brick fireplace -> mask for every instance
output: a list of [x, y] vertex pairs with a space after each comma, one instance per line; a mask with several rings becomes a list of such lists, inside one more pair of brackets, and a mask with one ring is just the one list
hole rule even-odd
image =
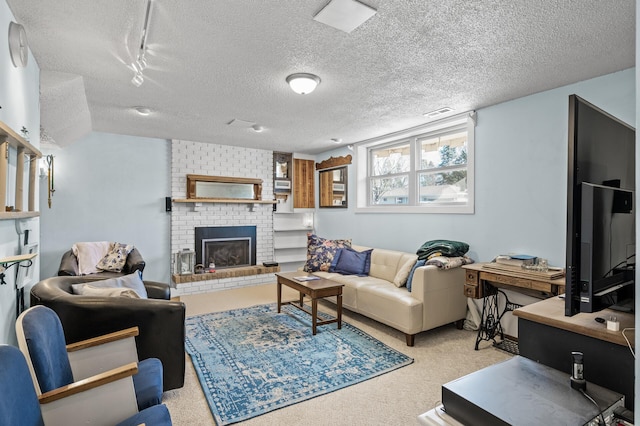
[[[254, 227], [255, 231], [255, 242], [251, 250], [255, 250], [250, 263], [257, 266], [250, 266], [238, 268], [223, 268], [216, 262], [217, 274], [174, 280], [176, 294], [193, 294], [276, 282], [272, 270], [261, 267], [262, 262], [273, 260], [273, 213], [271, 204], [257, 204], [252, 206], [242, 203], [173, 203], [171, 215], [171, 254], [185, 249], [194, 250], [196, 246], [196, 229], [209, 227], [230, 228]], [[273, 200], [273, 151], [228, 146], [209, 143], [173, 140], [171, 163], [171, 196], [175, 199], [186, 198], [186, 174], [194, 174], [263, 179], [262, 200]], [[244, 273], [233, 273], [242, 268], [246, 269]], [[201, 256], [197, 263], [204, 261]], [[251, 272], [255, 268], [261, 272]]]

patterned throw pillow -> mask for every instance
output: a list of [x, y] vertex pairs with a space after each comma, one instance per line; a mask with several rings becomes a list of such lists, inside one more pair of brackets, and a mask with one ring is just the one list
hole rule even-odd
[[132, 245], [118, 243], [114, 243], [110, 251], [97, 263], [96, 268], [104, 271], [117, 272], [121, 272], [126, 262], [128, 254], [133, 250], [134, 246]]
[[331, 240], [319, 237], [314, 234], [308, 234], [307, 256], [307, 260], [303, 270], [306, 272], [325, 271], [329, 271], [331, 263], [338, 249], [346, 247], [351, 247], [351, 239], [347, 239]]

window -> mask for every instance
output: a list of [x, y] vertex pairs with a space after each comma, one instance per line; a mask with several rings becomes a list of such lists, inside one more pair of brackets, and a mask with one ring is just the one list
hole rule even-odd
[[473, 213], [473, 163], [474, 113], [456, 117], [362, 143], [357, 145], [357, 162], [358, 188], [357, 207], [359, 212], [376, 212]]

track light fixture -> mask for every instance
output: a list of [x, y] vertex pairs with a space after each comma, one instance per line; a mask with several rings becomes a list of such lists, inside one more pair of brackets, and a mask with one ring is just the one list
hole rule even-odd
[[146, 54], [146, 45], [148, 32], [149, 28], [151, 8], [151, 0], [147, 0], [147, 5], [143, 27], [138, 51], [135, 61], [130, 64], [133, 69], [135, 74], [131, 81], [134, 86], [138, 87], [143, 84], [144, 80], [143, 70], [147, 67]]

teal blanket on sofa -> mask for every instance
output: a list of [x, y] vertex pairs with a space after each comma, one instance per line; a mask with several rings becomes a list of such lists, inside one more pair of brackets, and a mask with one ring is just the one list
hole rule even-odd
[[469, 245], [463, 242], [448, 240], [431, 240], [426, 242], [420, 247], [416, 253], [419, 260], [428, 259], [433, 256], [440, 256], [455, 257], [462, 256], [467, 253], [469, 249]]

